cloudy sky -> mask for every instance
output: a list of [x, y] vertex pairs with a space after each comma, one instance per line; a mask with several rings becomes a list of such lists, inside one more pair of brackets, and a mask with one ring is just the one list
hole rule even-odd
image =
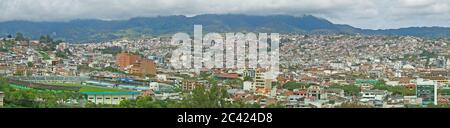
[[66, 21], [76, 19], [93, 19], [114, 20], [127, 19], [133, 17], [164, 16], [169, 15], [183, 15], [192, 16], [200, 14], [225, 14], [229, 13], [238, 14], [261, 15], [283, 14], [297, 16], [309, 14], [328, 19], [334, 23], [347, 24], [357, 27], [375, 29], [395, 28], [415, 26], [443, 26], [450, 27], [450, 0], [0, 0], [0, 21], [21, 20], [44, 21]]

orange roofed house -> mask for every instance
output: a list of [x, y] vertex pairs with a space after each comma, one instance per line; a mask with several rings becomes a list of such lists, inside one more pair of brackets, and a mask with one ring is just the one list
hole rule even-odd
[[143, 58], [138, 55], [131, 54], [127, 53], [120, 53], [116, 55], [116, 65], [120, 67], [121, 70], [128, 70], [130, 74], [138, 75], [142, 76], [149, 75], [156, 75], [156, 64], [151, 60]]

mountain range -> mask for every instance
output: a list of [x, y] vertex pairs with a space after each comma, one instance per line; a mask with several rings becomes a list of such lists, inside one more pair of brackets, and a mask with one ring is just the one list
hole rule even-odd
[[203, 25], [203, 31], [208, 32], [254, 32], [279, 33], [318, 34], [354, 34], [377, 35], [406, 36], [412, 36], [432, 38], [450, 38], [450, 28], [444, 27], [414, 27], [395, 29], [374, 30], [357, 28], [349, 25], [339, 24], [335, 24], [325, 19], [309, 15], [299, 17], [283, 15], [259, 16], [232, 14], [225, 14], [221, 15], [211, 14], [205, 14], [192, 17], [180, 16], [139, 17], [126, 20], [114, 20], [110, 21], [102, 20], [75, 20], [64, 22], [43, 22], [21, 21], [12, 21], [0, 22], [0, 37], [8, 35], [13, 35], [19, 32], [32, 39], [36, 39], [43, 35], [49, 35], [57, 39], [61, 39], [70, 42], [89, 42], [110, 40], [127, 37], [130, 38], [135, 38], [151, 36], [170, 35], [179, 32], [193, 33], [194, 24]]

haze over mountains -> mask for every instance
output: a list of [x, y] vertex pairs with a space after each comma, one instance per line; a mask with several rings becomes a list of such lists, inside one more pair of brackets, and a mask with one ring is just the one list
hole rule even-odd
[[412, 36], [436, 38], [443, 37], [450, 38], [450, 28], [442, 27], [414, 27], [397, 29], [375, 30], [357, 28], [347, 25], [335, 24], [327, 20], [309, 15], [298, 17], [283, 15], [261, 16], [237, 15], [232, 14], [222, 15], [215, 15], [209, 14], [207, 15], [200, 15], [192, 17], [180, 16], [149, 17], [147, 18], [135, 18], [127, 20], [114, 21], [92, 20], [75, 20], [67, 22], [41, 22], [19, 21], [9, 21], [0, 23], [0, 38], [10, 34], [13, 35], [18, 32], [34, 39], [38, 38], [42, 35], [51, 35], [52, 37], [65, 40], [69, 42], [83, 42], [102, 41], [127, 37], [139, 37], [153, 35], [169, 35], [180, 32], [192, 33], [194, 24], [203, 25], [203, 32], [248, 32], [285, 33], [314, 34], [331, 34], [335, 33], [346, 34], [386, 35], [403, 36]]

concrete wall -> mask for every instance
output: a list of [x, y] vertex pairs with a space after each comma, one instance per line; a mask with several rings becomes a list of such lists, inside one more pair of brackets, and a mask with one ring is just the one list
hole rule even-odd
[[119, 105], [122, 100], [131, 99], [136, 99], [137, 95], [88, 95], [88, 96], [87, 100], [96, 104], [110, 104]]

